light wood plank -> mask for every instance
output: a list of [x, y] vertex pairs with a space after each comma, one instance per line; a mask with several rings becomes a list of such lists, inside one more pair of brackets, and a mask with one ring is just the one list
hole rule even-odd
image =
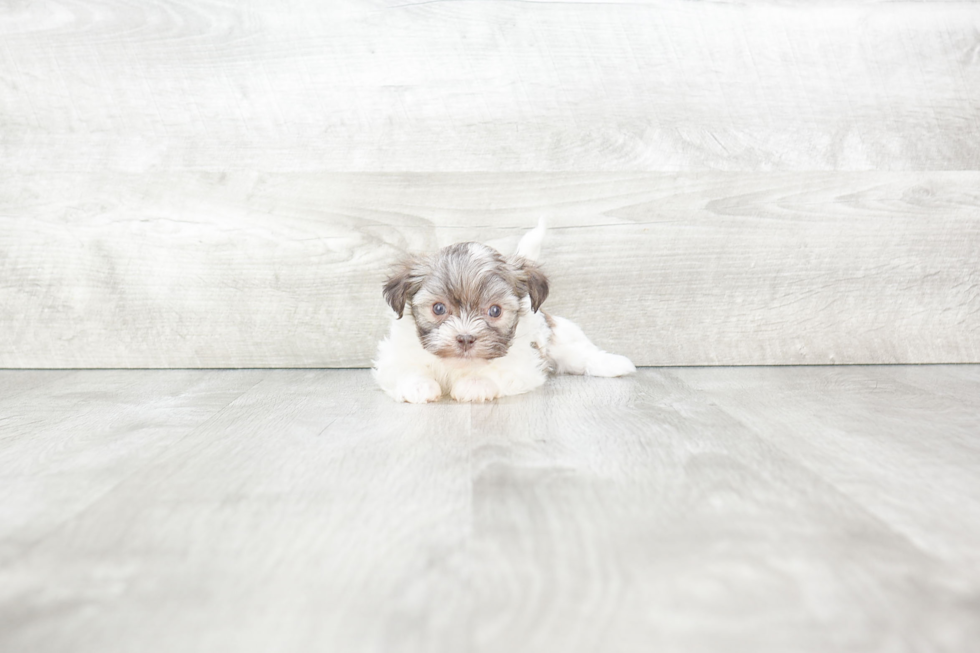
[[[40, 614], [42, 618], [9, 620], [0, 633], [0, 648], [40, 650], [211, 650], [266, 651], [311, 650], [335, 643], [347, 650], [390, 650], [415, 638], [460, 650], [451, 636], [466, 624], [440, 618], [440, 606], [453, 606], [458, 582], [451, 569], [439, 570], [439, 561], [461, 549], [469, 528], [468, 407], [445, 405], [426, 415], [424, 407], [398, 406], [374, 386], [367, 372], [263, 371], [261, 382], [153, 457], [153, 462], [118, 482], [112, 492], [64, 522], [56, 532], [13, 558], [0, 570], [0, 603], [8, 614]], [[44, 615], [50, 604], [61, 604], [58, 629]], [[138, 379], [146, 372], [122, 372]]]
[[[833, 398], [811, 386], [771, 404], [768, 397], [791, 372], [752, 379], [751, 370], [727, 370], [711, 391], [677, 382], [678, 374], [643, 369], [638, 380], [599, 381], [562, 378], [548, 388], [548, 411], [520, 398], [476, 410], [474, 426], [490, 436], [475, 452], [474, 492], [477, 617], [473, 620], [478, 651], [695, 651], [756, 650], [769, 651], [888, 650], [900, 641], [900, 650], [955, 650], [955, 642], [978, 631], [972, 603], [978, 580], [962, 558], [938, 556], [868, 510], [868, 504], [888, 497], [839, 487], [813, 471], [808, 458], [811, 448], [792, 437], [811, 435], [808, 411], [796, 412], [792, 398], [828, 408]], [[969, 519], [980, 506], [977, 457], [956, 460], [958, 441], [944, 426], [967, 417], [961, 409], [938, 419], [929, 433], [908, 432], [948, 454], [945, 465], [921, 465], [909, 458], [880, 472], [887, 480], [885, 491], [912, 478], [919, 481], [902, 496], [918, 493], [910, 522], [933, 530], [931, 539], [963, 552], [980, 543], [975, 527], [940, 523], [946, 520]], [[880, 462], [872, 457], [886, 449], [890, 423], [878, 432], [881, 451], [854, 451], [848, 467], [856, 474], [867, 469], [877, 479]], [[756, 431], [776, 414], [785, 417], [779, 448]], [[727, 402], [715, 401], [744, 388], [747, 408], [729, 415]], [[953, 470], [975, 474], [956, 487], [932, 481]], [[855, 418], [875, 422], [872, 407], [854, 406]], [[830, 432], [825, 438], [843, 447], [851, 434]], [[901, 393], [880, 399], [890, 407], [905, 398]], [[852, 377], [850, 368], [831, 372], [843, 381]]]
[[[975, 398], [964, 402], [954, 397], [976, 385], [960, 378], [962, 367], [889, 367], [853, 367], [845, 371], [824, 367], [744, 370], [739, 373], [729, 370], [681, 369], [670, 372], [695, 389], [709, 394], [718, 406], [780, 448], [796, 453], [803, 464], [853, 499], [932, 558], [960, 567], [980, 568], [980, 488], [976, 485], [980, 466], [980, 415]], [[936, 438], [941, 438], [944, 446], [935, 446]], [[919, 379], [913, 387], [906, 379]], [[966, 368], [976, 374], [976, 365]]]
[[481, 240], [511, 252], [521, 233], [545, 214], [553, 225], [542, 255], [553, 285], [546, 309], [577, 321], [601, 347], [630, 356], [639, 365], [890, 363], [971, 362], [980, 359], [980, 173], [874, 173], [520, 174], [354, 174], [302, 175], [162, 173], [152, 177], [106, 173], [0, 178], [0, 367], [367, 367], [391, 315], [379, 294], [388, 265], [406, 252], [427, 252], [460, 240]]
[[[50, 384], [75, 373], [72, 371], [36, 370], [19, 370], [13, 371], [9, 370], [4, 374], [0, 375], [0, 402], [10, 399], [22, 394], [30, 392], [36, 388]], [[5, 419], [1, 414], [0, 419]]]
[[[86, 510], [125, 481], [138, 476], [144, 468], [186, 436], [188, 432], [259, 381], [255, 372], [207, 372], [193, 371], [150, 372], [88, 371], [68, 374], [50, 371], [32, 373], [35, 378], [49, 376], [48, 382], [0, 400], [0, 473], [5, 501], [0, 502], [0, 564], [4, 564]], [[0, 384], [23, 377], [24, 371], [0, 373]]]
[[[481, 405], [396, 405], [374, 386], [367, 371], [83, 371], [0, 406], [21, 424], [0, 457], [0, 485], [19, 473], [40, 492], [59, 482], [83, 495], [104, 484], [111, 457], [132, 467], [81, 512], [66, 498], [47, 503], [5, 502], [28, 526], [0, 534], [0, 650], [50, 652], [197, 651], [578, 651], [962, 651], [980, 635], [975, 608], [979, 576], [980, 449], [974, 404], [956, 398], [976, 380], [977, 366], [896, 368], [818, 367], [644, 370], [624, 379], [557, 378], [535, 393]], [[28, 546], [5, 546], [36, 522], [53, 523]]]
[[[975, 35], [980, 19], [972, 3], [694, 3], [660, 0], [627, 3], [553, 2], [307, 2], [192, 3], [160, 0], [131, 4], [59, 2], [11, 6], [0, 29], [0, 115], [4, 116], [0, 184], [0, 367], [365, 366], [384, 327], [385, 310], [376, 297], [380, 275], [397, 253], [473, 238], [509, 244], [542, 213], [555, 214], [553, 310], [580, 321], [601, 345], [648, 365], [959, 362], [978, 361], [977, 173], [888, 174], [882, 171], [978, 169], [980, 82]], [[418, 175], [347, 175], [351, 171], [416, 171]], [[878, 170], [862, 176], [815, 174], [811, 171]], [[749, 171], [729, 178], [703, 169]]]
[[0, 113], [4, 118], [4, 173], [98, 168], [152, 174], [170, 170], [363, 171], [864, 170], [977, 169], [980, 164], [980, 71], [976, 38], [980, 17], [972, 2], [687, 2], [680, 0], [613, 2], [403, 2], [399, 0], [199, 2], [164, 0], [124, 3], [59, 0], [45, 4], [15, 3], [5, 9], [0, 52]]
[[894, 381], [917, 388], [924, 393], [948, 396], [980, 410], [980, 367], [973, 365], [957, 365], [955, 366], [896, 366], [881, 372]]

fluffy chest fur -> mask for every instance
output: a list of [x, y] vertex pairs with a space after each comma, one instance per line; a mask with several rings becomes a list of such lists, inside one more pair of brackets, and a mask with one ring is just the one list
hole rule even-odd
[[551, 331], [544, 316], [539, 312], [531, 312], [530, 299], [524, 298], [521, 303], [521, 313], [507, 353], [500, 357], [488, 360], [441, 357], [427, 351], [420, 342], [417, 322], [409, 311], [400, 319], [394, 320], [389, 336], [379, 344], [378, 361], [387, 361], [388, 365], [375, 365], [375, 377], [383, 388], [396, 386], [399, 377], [407, 370], [424, 371], [437, 381], [443, 393], [449, 393], [458, 381], [467, 377], [491, 377], [502, 395], [520, 394], [538, 387], [546, 381], [551, 364], [547, 354]]
[[480, 402], [527, 392], [544, 384], [550, 372], [607, 376], [626, 374], [635, 369], [627, 358], [604, 352], [595, 346], [574, 323], [559, 317], [548, 316], [538, 310], [548, 296], [548, 279], [534, 261], [545, 229], [542, 224], [523, 238], [515, 255], [507, 258], [494, 249], [478, 243], [456, 243], [431, 256], [410, 255], [397, 264], [385, 284], [383, 294], [395, 314], [389, 336], [379, 344], [378, 357], [374, 364], [374, 375], [381, 388], [399, 402], [424, 403], [438, 400], [447, 393], [457, 401]]

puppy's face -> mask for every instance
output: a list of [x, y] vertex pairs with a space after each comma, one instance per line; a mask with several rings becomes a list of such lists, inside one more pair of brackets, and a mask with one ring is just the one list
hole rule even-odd
[[532, 310], [536, 311], [548, 295], [548, 280], [536, 265], [520, 258], [506, 259], [492, 248], [476, 243], [460, 243], [445, 248], [432, 257], [413, 257], [400, 263], [385, 285], [383, 296], [401, 318], [407, 304], [416, 323], [420, 342], [427, 351], [444, 358], [479, 359], [489, 360], [506, 355], [514, 336], [521, 313], [521, 302], [525, 296], [530, 298]]

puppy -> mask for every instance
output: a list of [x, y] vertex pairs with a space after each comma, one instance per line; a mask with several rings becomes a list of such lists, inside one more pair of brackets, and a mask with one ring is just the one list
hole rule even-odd
[[548, 280], [536, 262], [545, 229], [543, 223], [523, 237], [514, 256], [505, 257], [493, 248], [474, 242], [453, 244], [430, 256], [413, 256], [400, 261], [384, 286], [383, 296], [396, 314], [389, 336], [380, 343], [372, 374], [383, 390], [398, 401], [421, 403], [436, 401], [448, 392], [455, 401], [482, 402], [527, 392], [544, 384], [549, 373], [580, 374], [611, 377], [633, 373], [636, 367], [624, 356], [607, 353], [596, 347], [574, 323], [539, 310], [548, 295]]

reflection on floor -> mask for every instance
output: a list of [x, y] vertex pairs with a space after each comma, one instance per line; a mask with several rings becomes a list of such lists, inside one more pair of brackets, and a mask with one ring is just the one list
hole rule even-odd
[[980, 638], [980, 366], [877, 366], [871, 367], [697, 368], [645, 369], [627, 379], [556, 378], [538, 392], [485, 405], [398, 405], [381, 393], [364, 370], [120, 371], [0, 371], [0, 651], [197, 651], [685, 651], [966, 650]]

